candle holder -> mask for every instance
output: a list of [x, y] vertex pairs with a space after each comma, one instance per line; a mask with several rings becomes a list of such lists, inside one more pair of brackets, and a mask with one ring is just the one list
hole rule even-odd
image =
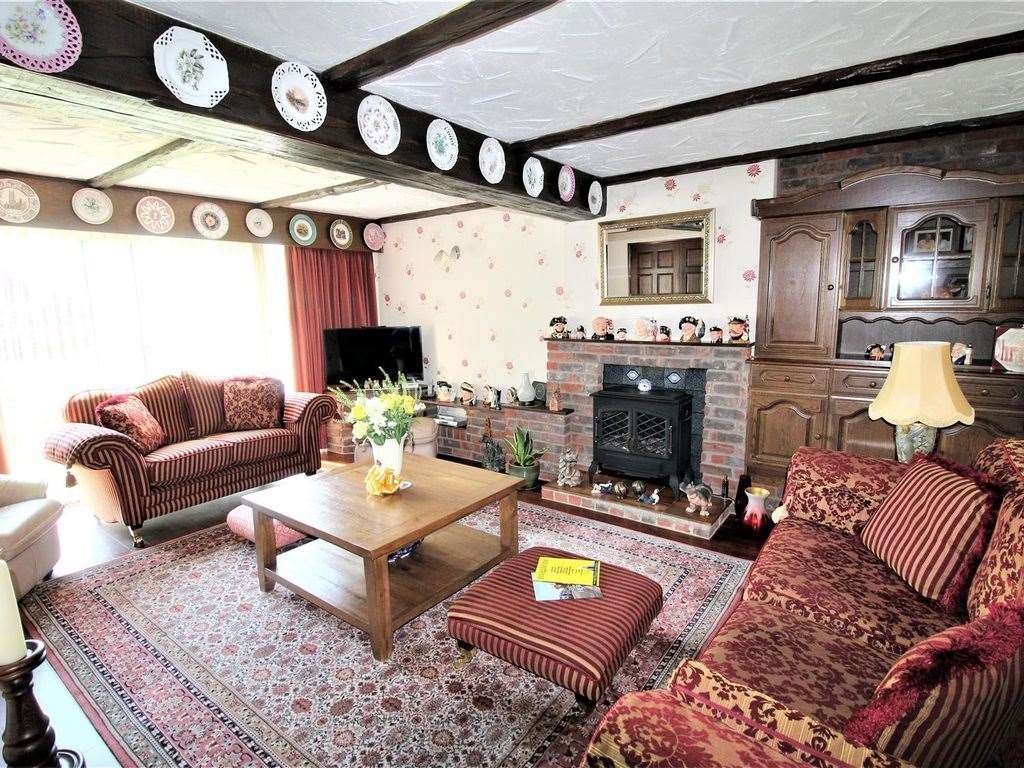
[[26, 640], [27, 651], [24, 658], [6, 665], [0, 665], [0, 686], [6, 705], [6, 722], [3, 734], [3, 757], [9, 768], [35, 767], [58, 768], [85, 768], [85, 762], [81, 755], [71, 750], [56, 749], [54, 731], [38, 703], [33, 692], [32, 679], [33, 671], [45, 660], [46, 652], [44, 644], [36, 640]]

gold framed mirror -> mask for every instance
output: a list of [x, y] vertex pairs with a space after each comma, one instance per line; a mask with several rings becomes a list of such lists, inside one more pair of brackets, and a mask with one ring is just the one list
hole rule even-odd
[[600, 224], [600, 281], [602, 305], [710, 303], [710, 256], [713, 227], [713, 208], [662, 215], [604, 222]]

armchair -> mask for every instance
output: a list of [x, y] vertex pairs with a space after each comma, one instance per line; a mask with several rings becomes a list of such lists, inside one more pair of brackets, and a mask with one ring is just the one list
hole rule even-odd
[[59, 558], [60, 548], [56, 525], [63, 508], [58, 501], [46, 497], [46, 483], [21, 480], [5, 475], [0, 475], [0, 558], [6, 561], [10, 569], [16, 595], [19, 599], [51, 571]]

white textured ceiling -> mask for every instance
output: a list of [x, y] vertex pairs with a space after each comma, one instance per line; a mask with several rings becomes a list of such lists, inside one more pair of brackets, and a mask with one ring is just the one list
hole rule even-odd
[[358, 192], [297, 204], [292, 207], [373, 219], [394, 215], [437, 209], [467, 203], [471, 201], [422, 190], [402, 186], [395, 184], [388, 184]]
[[331, 2], [227, 0], [179, 1], [173, 0], [131, 0], [133, 3], [237, 41], [282, 59], [298, 61], [318, 71], [355, 56], [403, 34], [463, 4], [466, 0], [337, 0]]

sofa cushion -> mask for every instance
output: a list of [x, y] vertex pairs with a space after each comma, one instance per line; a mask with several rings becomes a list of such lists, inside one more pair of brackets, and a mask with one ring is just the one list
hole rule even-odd
[[223, 387], [225, 426], [228, 430], [251, 430], [272, 428], [281, 426], [284, 397], [283, 385], [279, 380], [268, 378], [246, 377], [225, 380]]
[[233, 464], [249, 463], [275, 457], [297, 453], [300, 445], [299, 436], [295, 433], [283, 428], [266, 429], [216, 433], [206, 436], [210, 439], [231, 444], [235, 447]]
[[166, 435], [164, 430], [139, 398], [134, 395], [123, 394], [109, 398], [99, 403], [95, 408], [96, 419], [100, 426], [116, 431], [128, 437], [137, 444], [143, 453], [151, 453], [166, 442]]
[[181, 377], [186, 396], [186, 403], [189, 410], [191, 424], [194, 429], [193, 437], [202, 437], [225, 429], [223, 398], [223, 380], [219, 379], [199, 376], [185, 371]]
[[62, 506], [57, 500], [46, 498], [23, 501], [0, 507], [0, 559], [10, 561], [41, 537], [50, 528], [55, 525], [61, 514]]
[[862, 641], [887, 654], [899, 655], [919, 641], [949, 626], [953, 619], [914, 591], [854, 535], [803, 520], [788, 518], [776, 527], [762, 549], [748, 576], [743, 599], [773, 603], [844, 636]]
[[924, 768], [984, 768], [1007, 740], [1024, 704], [1024, 605], [1003, 603], [993, 606], [986, 617], [948, 629], [918, 644], [897, 660], [878, 687], [871, 702], [855, 714], [845, 728], [846, 736], [858, 743], [869, 744]]
[[1024, 600], [1024, 488], [1011, 493], [1004, 498], [999, 511], [995, 528], [986, 551], [973, 579], [968, 596], [968, 614], [973, 619], [984, 615], [994, 602]]
[[151, 485], [157, 487], [172, 485], [210, 474], [235, 464], [235, 444], [208, 438], [184, 441], [165, 446], [145, 456], [144, 460]]
[[737, 682], [759, 691], [834, 728], [841, 729], [854, 711], [871, 700], [875, 687], [895, 660], [895, 655], [883, 653], [862, 642], [833, 633], [826, 628], [777, 606], [765, 603], [744, 601], [736, 606], [701, 653], [698, 659], [711, 669]]
[[1002, 484], [1011, 490], [1024, 490], [1024, 439], [1001, 439], [991, 443], [979, 452], [973, 465], [975, 470], [988, 476], [996, 482]]
[[183, 386], [180, 378], [176, 376], [167, 376], [139, 387], [135, 393], [143, 402], [164, 430], [168, 444], [189, 440], [192, 436], [188, 418]]
[[966, 468], [936, 457], [917, 455], [881, 506], [872, 516], [861, 532], [861, 538], [865, 545], [923, 596], [937, 601], [944, 610], [957, 613], [963, 609], [967, 591], [995, 523], [1000, 496], [998, 488]]

